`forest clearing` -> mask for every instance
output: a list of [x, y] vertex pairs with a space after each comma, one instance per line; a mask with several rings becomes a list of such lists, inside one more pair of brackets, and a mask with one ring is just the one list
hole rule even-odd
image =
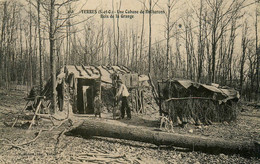
[[[259, 163], [259, 159], [255, 157], [244, 157], [237, 154], [226, 155], [222, 153], [218, 154], [211, 154], [175, 147], [168, 145], [163, 145], [159, 147], [153, 144], [128, 140], [108, 138], [106, 137], [85, 137], [78, 135], [62, 134], [63, 131], [68, 128], [68, 122], [59, 127], [60, 121], [56, 121], [56, 128], [50, 131], [42, 131], [38, 137], [38, 132], [42, 129], [49, 129], [53, 127], [52, 122], [40, 119], [36, 126], [33, 126], [31, 130], [28, 130], [29, 125], [28, 121], [32, 118], [32, 112], [27, 112], [28, 116], [20, 119], [15, 127], [10, 127], [17, 117], [26, 103], [23, 98], [25, 94], [25, 91], [12, 90], [8, 92], [1, 90], [1, 101], [0, 105], [1, 113], [1, 136], [0, 163], [91, 163]], [[174, 133], [185, 134], [192, 136], [205, 136], [213, 138], [221, 138], [229, 141], [260, 140], [260, 109], [252, 106], [243, 105], [244, 110], [239, 117], [236, 123], [218, 123], [208, 126], [201, 126], [189, 125], [184, 128], [178, 126], [174, 127]], [[140, 126], [146, 129], [157, 130], [160, 128], [160, 124], [158, 111], [153, 110], [145, 115], [135, 113], [132, 120], [113, 120], [111, 114], [103, 116], [117, 124], [124, 123], [130, 125]]]

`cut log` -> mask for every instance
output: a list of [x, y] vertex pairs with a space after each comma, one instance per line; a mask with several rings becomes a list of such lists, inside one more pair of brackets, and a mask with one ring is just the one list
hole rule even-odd
[[258, 142], [242, 141], [240, 142], [214, 138], [212, 138], [201, 136], [196, 136], [164, 132], [160, 131], [155, 131], [147, 129], [147, 128], [128, 125], [120, 122], [115, 123], [115, 121], [109, 120], [100, 120], [89, 118], [87, 118], [75, 128], [71, 132], [78, 135], [87, 136], [97, 136], [114, 138], [130, 140], [138, 141], [155, 144], [156, 145], [168, 145], [178, 147], [187, 148], [191, 150], [204, 152], [216, 154], [216, 153], [235, 154], [240, 154], [244, 156], [255, 156], [259, 157], [260, 153], [260, 146]]

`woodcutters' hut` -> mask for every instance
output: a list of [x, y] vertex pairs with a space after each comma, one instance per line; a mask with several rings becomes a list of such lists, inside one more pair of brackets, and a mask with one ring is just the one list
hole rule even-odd
[[[142, 103], [143, 105], [142, 93], [142, 89], [149, 86], [148, 81], [148, 77], [145, 75], [139, 75], [130, 71], [127, 67], [123, 66], [78, 66], [68, 65], [61, 69], [61, 70], [57, 75], [57, 88], [56, 86], [59, 108], [64, 108], [62, 104], [67, 104], [69, 103], [72, 108], [74, 113], [85, 114], [94, 114], [94, 109], [93, 105], [95, 96], [100, 96], [103, 103], [105, 107], [109, 110], [115, 105], [114, 96], [117, 88], [116, 83], [117, 79], [121, 79], [128, 88], [131, 94], [135, 94], [132, 98], [132, 104], [133, 108], [137, 111], [143, 110]], [[48, 98], [46, 99], [51, 99], [52, 94], [51, 80], [46, 85], [43, 94]]]
[[214, 121], [215, 122], [222, 122], [226, 121], [228, 122], [236, 120], [238, 108], [239, 93], [235, 89], [227, 87], [221, 87], [216, 84], [208, 85], [193, 82], [189, 80], [162, 80], [158, 82], [159, 95], [160, 103], [160, 109], [161, 113], [164, 113], [170, 117], [173, 122], [187, 123], [187, 122], [200, 124], [201, 122], [205, 124], [210, 124]]

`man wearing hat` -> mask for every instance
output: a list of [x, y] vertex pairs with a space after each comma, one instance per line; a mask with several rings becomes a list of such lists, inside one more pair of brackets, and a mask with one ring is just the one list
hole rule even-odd
[[127, 88], [123, 83], [121, 79], [120, 78], [117, 82], [119, 87], [118, 90], [118, 91], [115, 97], [116, 97], [117, 100], [120, 100], [120, 97], [122, 101], [121, 112], [121, 118], [123, 119], [125, 115], [125, 111], [126, 109], [127, 119], [131, 119], [131, 110], [128, 103], [128, 99], [127, 98], [129, 97], [129, 93]]

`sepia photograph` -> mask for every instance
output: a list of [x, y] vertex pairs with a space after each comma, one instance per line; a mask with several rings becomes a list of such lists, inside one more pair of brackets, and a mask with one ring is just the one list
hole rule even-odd
[[177, 164], [260, 163], [260, 0], [0, 0], [0, 164], [25, 164], [30, 163], [53, 164]]

